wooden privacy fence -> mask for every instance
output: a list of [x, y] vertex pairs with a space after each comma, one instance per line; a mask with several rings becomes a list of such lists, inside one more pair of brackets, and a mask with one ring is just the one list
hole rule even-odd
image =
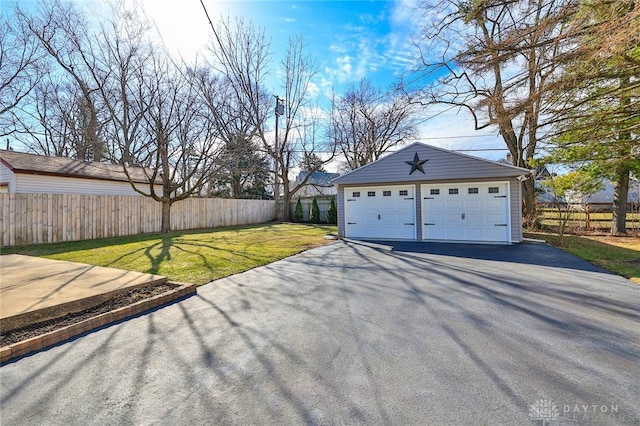
[[[10, 246], [39, 243], [62, 242], [160, 232], [161, 226], [161, 204], [147, 197], [137, 196], [84, 195], [70, 194], [18, 194], [0, 193], [0, 246]], [[183, 230], [270, 222], [276, 218], [276, 206], [273, 200], [253, 200], [193, 198], [176, 202], [171, 208], [171, 230]]]
[[[319, 196], [301, 197], [295, 197], [291, 200], [290, 207], [290, 217], [293, 219], [298, 198], [300, 198], [303, 210], [303, 216], [302, 221], [310, 221], [310, 214], [313, 198], [316, 198], [320, 212], [320, 216], [321, 222], [326, 222], [326, 217], [332, 198], [335, 202], [336, 195], [317, 195]], [[278, 211], [278, 218], [283, 218], [282, 214], [284, 206], [283, 202], [279, 202], [277, 207]]]

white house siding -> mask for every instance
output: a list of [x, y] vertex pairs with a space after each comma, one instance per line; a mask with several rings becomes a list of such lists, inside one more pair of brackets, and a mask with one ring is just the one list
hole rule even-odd
[[[140, 195], [132, 189], [128, 182], [78, 178], [27, 174], [19, 173], [15, 175], [15, 191], [12, 187], [9, 192], [22, 193], [44, 193], [67, 194], [102, 195]], [[149, 188], [148, 184], [137, 184], [141, 190], [148, 192]], [[161, 185], [156, 185], [156, 190], [158, 194], [162, 194], [162, 189]]]
[[0, 163], [0, 192], [10, 192], [15, 184], [14, 173], [7, 167], [4, 164]]

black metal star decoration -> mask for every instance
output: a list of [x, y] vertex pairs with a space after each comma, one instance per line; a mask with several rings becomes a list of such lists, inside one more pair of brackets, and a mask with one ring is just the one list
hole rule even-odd
[[424, 174], [425, 174], [425, 172], [423, 166], [427, 161], [430, 161], [428, 159], [424, 160], [420, 160], [418, 155], [416, 151], [413, 161], [406, 161], [404, 162], [411, 166], [411, 168], [410, 175], [417, 170]]

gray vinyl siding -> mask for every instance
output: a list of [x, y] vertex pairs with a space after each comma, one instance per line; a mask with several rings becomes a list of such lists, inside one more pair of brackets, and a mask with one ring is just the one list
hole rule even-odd
[[523, 238], [522, 233], [522, 213], [521, 182], [514, 178], [509, 180], [510, 184], [510, 208], [511, 230], [511, 242], [521, 242]]
[[[128, 182], [101, 180], [54, 176], [25, 174], [15, 174], [15, 189], [11, 188], [10, 192], [21, 193], [44, 193], [67, 194], [102, 195], [140, 195], [132, 189]], [[137, 184], [138, 188], [145, 192], [149, 192], [149, 184]], [[156, 190], [160, 195], [162, 192], [161, 185], [156, 185]]]
[[[382, 159], [364, 166], [340, 177], [336, 178], [333, 182], [340, 184], [397, 183], [406, 183], [416, 181], [432, 181], [436, 180], [450, 181], [454, 180], [465, 181], [472, 179], [492, 179], [514, 177], [529, 173], [529, 170], [452, 152], [419, 143], [415, 143]], [[416, 152], [420, 160], [429, 160], [423, 166], [425, 174], [416, 171], [410, 175], [411, 166], [405, 162], [413, 160]]]
[[422, 194], [421, 189], [422, 189], [420, 184], [415, 184], [415, 198], [416, 202], [415, 205], [416, 213], [415, 211], [416, 223], [416, 238], [419, 242], [423, 239], [422, 230], [422, 221], [423, 223], [422, 214]]
[[337, 186], [337, 201], [338, 223], [338, 235], [343, 238], [345, 235], [344, 230], [345, 232], [345, 211], [344, 204], [345, 200], [344, 195], [345, 188], [342, 186]]

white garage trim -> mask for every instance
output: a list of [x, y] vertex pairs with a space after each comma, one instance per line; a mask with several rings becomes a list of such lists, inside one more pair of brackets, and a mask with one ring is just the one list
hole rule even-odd
[[485, 242], [511, 242], [510, 197], [510, 185], [507, 180], [497, 182], [475, 182], [453, 183], [421, 184], [422, 239], [429, 241], [462, 241]]
[[383, 186], [344, 187], [345, 217], [345, 234], [347, 238], [416, 240], [417, 236], [416, 231], [416, 208], [415, 185], [387, 185]]

